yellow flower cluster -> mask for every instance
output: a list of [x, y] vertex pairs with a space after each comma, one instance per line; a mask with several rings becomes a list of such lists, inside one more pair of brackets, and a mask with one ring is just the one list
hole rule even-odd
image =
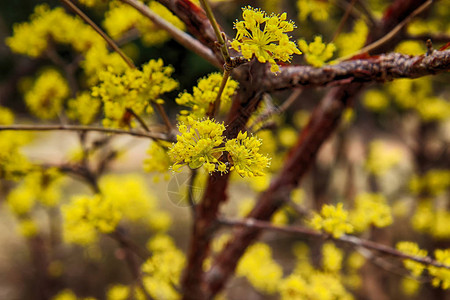
[[444, 99], [435, 97], [431, 78], [427, 77], [423, 77], [414, 80], [408, 79], [400, 79], [389, 85], [388, 90], [393, 97], [398, 106], [403, 109], [411, 109], [416, 111], [424, 122], [439, 121], [444, 121], [450, 119], [450, 103]]
[[[216, 171], [225, 172], [234, 170], [243, 177], [251, 177], [264, 175], [263, 170], [269, 165], [269, 158], [259, 153], [261, 141], [254, 137], [247, 137], [247, 133], [240, 132], [237, 138], [224, 141], [223, 133], [225, 129], [225, 126], [208, 119], [198, 121], [188, 117], [186, 122], [179, 124], [179, 130], [181, 134], [177, 136], [177, 141], [169, 151], [170, 158], [175, 162], [172, 169], [177, 172], [181, 166], [187, 165], [191, 168], [195, 169], [204, 166], [209, 173]], [[228, 169], [226, 164], [218, 159], [223, 155], [224, 151], [228, 152], [230, 168]]]
[[107, 70], [108, 67], [112, 69], [115, 73], [120, 74], [124, 73], [126, 69], [128, 69], [127, 65], [117, 52], [110, 53], [106, 46], [102, 45], [93, 47], [85, 54], [85, 58], [80, 64], [84, 71], [87, 77], [87, 81], [90, 86], [97, 84], [100, 80], [99, 76], [101, 72]]
[[144, 160], [144, 170], [147, 172], [156, 172], [164, 174], [168, 172], [169, 169], [172, 164], [172, 162], [166, 150], [170, 147], [170, 143], [158, 142], [152, 142], [147, 152], [148, 158]]
[[177, 288], [179, 285], [179, 280], [186, 261], [183, 252], [177, 249], [172, 239], [167, 235], [157, 235], [148, 242], [147, 247], [152, 254], [152, 255], [142, 266], [143, 277], [142, 280], [145, 288], [154, 299], [179, 299], [180, 297]]
[[333, 244], [335, 243], [328, 242], [323, 245], [322, 250], [322, 257], [323, 255], [322, 261], [323, 269], [328, 272], [337, 273], [341, 270], [342, 266], [343, 256], [343, 252], [338, 248]]
[[29, 214], [36, 203], [39, 203], [48, 207], [54, 207], [59, 202], [61, 195], [62, 178], [60, 173], [54, 168], [52, 168], [45, 170], [37, 170], [27, 173], [23, 181], [10, 192], [7, 197], [7, 201], [10, 211], [15, 215], [20, 217]]
[[73, 120], [77, 120], [80, 124], [85, 125], [91, 124], [94, 120], [99, 111], [101, 104], [100, 100], [91, 96], [89, 92], [82, 92], [75, 98], [68, 100], [67, 116]]
[[426, 232], [432, 236], [441, 239], [447, 239], [450, 235], [450, 212], [444, 209], [437, 207], [433, 207], [433, 203], [429, 200], [422, 199], [415, 212], [412, 218], [412, 224], [414, 229], [421, 232]]
[[298, 42], [299, 47], [305, 56], [306, 61], [310, 64], [315, 67], [320, 67], [324, 65], [327, 61], [333, 57], [333, 54], [337, 47], [333, 43], [325, 44], [322, 40], [322, 36], [315, 36], [314, 41], [308, 44], [304, 39], [300, 39]]
[[300, 21], [305, 22], [309, 16], [313, 21], [323, 21], [328, 19], [330, 11], [332, 7], [331, 3], [326, 1], [314, 0], [298, 0], [297, 5], [299, 13], [298, 12], [298, 17]]
[[186, 122], [179, 125], [179, 130], [181, 134], [177, 136], [177, 141], [172, 147], [169, 152], [170, 158], [175, 162], [172, 168], [175, 172], [182, 166], [187, 164], [191, 168], [195, 169], [204, 166], [208, 172], [212, 172], [216, 170], [223, 172], [226, 172], [226, 165], [218, 160], [223, 152], [223, 147], [221, 147], [224, 140], [223, 131], [225, 130], [225, 126], [208, 119], [201, 121], [197, 121], [190, 117], [188, 117]]
[[416, 195], [426, 193], [430, 195], [437, 196], [441, 195], [446, 192], [446, 191], [450, 185], [450, 170], [442, 170], [434, 169], [436, 170], [431, 170], [421, 177], [419, 176], [414, 176], [410, 181], [409, 186], [412, 193]]
[[271, 65], [271, 72], [279, 72], [279, 68], [275, 60], [287, 62], [291, 60], [293, 54], [301, 54], [294, 42], [290, 41], [289, 36], [285, 33], [293, 31], [296, 27], [292, 21], [285, 21], [288, 14], [275, 15], [273, 14], [269, 16], [260, 9], [254, 8], [248, 6], [242, 8], [244, 21], [239, 21], [234, 24], [237, 31], [236, 37], [231, 43], [232, 48], [242, 53], [243, 57], [249, 60], [254, 56], [262, 63], [269, 62]]
[[[222, 79], [222, 74], [218, 73], [212, 73], [207, 76], [199, 80], [197, 86], [193, 87], [193, 93], [183, 92], [175, 100], [177, 104], [192, 108], [190, 112], [186, 111], [181, 111], [180, 121], [183, 121], [187, 118], [186, 115], [192, 116], [194, 118], [199, 119], [205, 117], [210, 104], [215, 102]], [[231, 98], [238, 86], [238, 82], [229, 78], [221, 96], [221, 107], [224, 108], [231, 102]]]
[[154, 230], [163, 231], [169, 227], [171, 221], [169, 216], [164, 212], [157, 209], [157, 205], [155, 197], [145, 188], [145, 183], [141, 177], [131, 175], [118, 177], [113, 175], [102, 178], [100, 182], [100, 187], [101, 193], [93, 196], [75, 196], [69, 204], [65, 205], [62, 209], [64, 217], [64, 236], [66, 241], [83, 245], [87, 245], [94, 242], [97, 238], [97, 231], [104, 233], [110, 233], [114, 231], [119, 223], [125, 219], [134, 222], [138, 222], [142, 224], [146, 224]]
[[51, 300], [96, 300], [96, 298], [92, 297], [77, 297], [75, 293], [68, 289], [66, 289], [62, 291], [58, 293], [58, 294], [51, 298]]
[[46, 70], [37, 78], [32, 87], [25, 95], [25, 101], [28, 107], [33, 114], [42, 119], [54, 119], [62, 109], [64, 100], [69, 96], [69, 88], [67, 82], [59, 72], [53, 69]]
[[380, 140], [376, 140], [371, 142], [369, 148], [369, 153], [365, 165], [366, 170], [371, 173], [378, 176], [382, 176], [383, 175], [399, 163], [402, 157], [401, 151], [397, 148], [388, 146]]
[[[29, 135], [25, 133], [17, 133], [9, 131], [0, 132], [0, 178], [3, 179], [11, 180], [19, 179], [28, 172], [31, 167], [31, 165], [26, 157], [21, 153], [20, 148], [30, 140]], [[0, 125], [11, 125], [14, 121], [14, 114], [8, 109], [0, 106]]]
[[278, 289], [281, 296], [280, 299], [286, 300], [288, 299], [301, 300], [305, 299], [326, 300], [334, 299], [337, 300], [349, 300], [353, 299], [352, 295], [346, 289], [343, 283], [346, 278], [341, 274], [343, 253], [331, 243], [326, 243], [322, 249], [323, 257], [322, 262], [323, 270], [316, 269], [308, 262], [309, 252], [309, 248], [303, 244], [296, 244], [293, 249], [297, 260], [296, 265], [292, 273], [280, 281]]
[[349, 223], [348, 216], [348, 211], [343, 209], [343, 203], [339, 203], [335, 206], [325, 204], [322, 208], [320, 214], [315, 213], [310, 223], [312, 227], [318, 230], [322, 230], [333, 235], [334, 238], [338, 238], [344, 234], [353, 232], [353, 226]]
[[13, 30], [13, 36], [6, 40], [7, 45], [15, 52], [33, 57], [39, 57], [47, 48], [50, 41], [70, 45], [77, 51], [84, 52], [94, 45], [104, 45], [102, 38], [89, 26], [84, 23], [81, 19], [67, 14], [63, 8], [50, 9], [48, 5], [44, 4], [35, 7], [35, 10], [31, 17], [30, 22], [26, 23], [15, 24]]
[[136, 114], [140, 114], [144, 112], [151, 113], [153, 109], [150, 102], [164, 103], [160, 98], [161, 94], [172, 91], [178, 87], [178, 82], [170, 77], [174, 70], [172, 66], [164, 66], [161, 58], [157, 60], [151, 60], [142, 66], [142, 71], [137, 69], [128, 69], [122, 73], [118, 73], [111, 67], [99, 74], [100, 84], [92, 88], [92, 96], [98, 97], [103, 101], [104, 105], [105, 118], [103, 122], [104, 126], [109, 127], [122, 127], [129, 124], [124, 124], [123, 116], [127, 109], [132, 109]]
[[366, 92], [363, 99], [363, 103], [366, 108], [372, 111], [377, 112], [382, 112], [386, 110], [389, 106], [389, 100], [386, 93], [382, 92], [378, 90], [371, 89]]
[[[412, 256], [416, 256], [417, 257], [422, 258], [427, 256], [427, 251], [425, 250], [420, 249], [418, 245], [416, 243], [407, 241], [403, 241], [396, 244], [396, 248], [400, 251]], [[425, 265], [421, 263], [408, 259], [404, 259], [403, 263], [406, 268], [411, 271], [412, 275], [415, 277], [419, 277], [425, 269]]]
[[246, 131], [245, 133], [239, 132], [239, 133], [236, 139], [228, 140], [225, 145], [225, 149], [229, 154], [231, 158], [231, 166], [230, 170], [235, 170], [241, 177], [252, 177], [264, 175], [264, 171], [269, 165], [270, 161], [268, 157], [263, 155], [259, 152], [261, 145], [261, 141], [255, 137], [248, 137]]
[[[134, 28], [140, 32], [143, 44], [149, 46], [161, 44], [170, 39], [170, 35], [166, 31], [161, 29], [152, 22], [152, 21], [145, 17], [133, 7], [116, 2], [111, 2], [110, 9], [106, 12], [103, 24], [109, 35], [114, 39], [118, 39], [122, 37], [130, 30]], [[151, 1], [149, 4], [149, 8], [155, 13], [179, 29], [184, 30], [184, 24], [165, 7], [161, 4], [155, 1]]]
[[281, 266], [274, 261], [272, 257], [272, 251], [268, 245], [261, 243], [255, 243], [254, 245], [250, 246], [240, 260], [237, 266], [236, 272], [237, 276], [245, 276], [255, 289], [265, 293], [272, 294], [276, 292], [283, 273]]
[[364, 21], [361, 19], [356, 21], [353, 28], [353, 31], [348, 33], [341, 33], [337, 38], [335, 42], [337, 47], [339, 50], [339, 56], [345, 56], [350, 55], [354, 53], [363, 47], [366, 40], [367, 35], [369, 31], [368, 27]]
[[350, 220], [356, 232], [362, 232], [368, 229], [372, 225], [378, 227], [385, 227], [389, 225], [393, 222], [390, 206], [389, 206], [385, 197], [380, 194], [376, 194], [364, 193], [357, 196], [355, 200], [355, 209], [350, 212]]
[[[430, 265], [428, 268], [430, 275], [433, 276], [432, 285], [436, 287], [442, 287], [442, 289], [450, 289], [450, 270], [448, 269], [436, 267]], [[450, 249], [435, 249], [434, 254], [436, 261], [447, 266], [450, 266]]]

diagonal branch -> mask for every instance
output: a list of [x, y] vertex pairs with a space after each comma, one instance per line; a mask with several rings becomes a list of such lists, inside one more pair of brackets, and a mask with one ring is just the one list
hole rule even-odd
[[375, 242], [369, 240], [356, 237], [357, 236], [344, 235], [338, 238], [335, 238], [328, 234], [317, 231], [306, 227], [298, 226], [278, 226], [269, 222], [252, 219], [235, 220], [225, 219], [218, 219], [219, 223], [224, 225], [231, 226], [243, 227], [274, 231], [322, 239], [329, 239], [338, 242], [344, 243], [356, 247], [360, 247], [376, 251], [382, 254], [391, 256], [403, 259], [407, 259], [428, 265], [430, 265], [441, 268], [450, 269], [450, 265], [443, 264], [429, 257], [421, 257], [409, 255], [394, 248]]
[[397, 78], [415, 78], [450, 71], [450, 50], [444, 51], [435, 51], [430, 55], [411, 56], [397, 53], [393, 53], [371, 57], [363, 59], [345, 61], [335, 65], [330, 65], [320, 68], [316, 68], [308, 66], [290, 66], [282, 67], [280, 74], [276, 76], [272, 75], [267, 70], [266, 89], [268, 92], [276, 90], [281, 90], [307, 86], [344, 85], [353, 82], [370, 82], [374, 81], [381, 82], [390, 81]]
[[80, 131], [85, 132], [92, 131], [108, 133], [117, 134], [131, 135], [132, 136], [150, 138], [156, 140], [160, 140], [171, 141], [167, 135], [162, 133], [156, 132], [144, 132], [130, 131], [118, 129], [98, 127], [89, 126], [69, 125], [18, 125], [0, 125], [0, 131]]
[[212, 51], [197, 40], [176, 27], [161, 17], [151, 10], [148, 6], [141, 2], [136, 0], [119, 0], [131, 6], [137, 10], [143, 15], [151, 20], [155, 24], [166, 31], [178, 42], [186, 48], [192, 51], [200, 56], [213, 65], [219, 68], [222, 68], [222, 65]]

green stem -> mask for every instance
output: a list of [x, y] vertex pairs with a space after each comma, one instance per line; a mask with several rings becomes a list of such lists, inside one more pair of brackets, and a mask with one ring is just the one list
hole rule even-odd
[[226, 64], [229, 65], [231, 64], [231, 58], [229, 54], [225, 39], [225, 36], [220, 29], [218, 24], [215, 18], [211, 8], [208, 1], [206, 0], [200, 0], [200, 2], [205, 10], [207, 16], [214, 30], [216, 36], [221, 47], [221, 52]]
[[231, 69], [225, 68], [222, 80], [218, 93], [214, 102], [210, 104], [207, 114], [208, 118], [214, 118], [214, 117], [217, 113], [218, 112], [220, 107], [221, 97], [229, 77], [231, 73]]

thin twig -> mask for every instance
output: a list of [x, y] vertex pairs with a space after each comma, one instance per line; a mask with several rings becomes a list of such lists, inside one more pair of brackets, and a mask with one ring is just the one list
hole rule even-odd
[[208, 109], [207, 116], [212, 119], [218, 112], [220, 107], [221, 97], [228, 80], [232, 71], [227, 68], [225, 68], [220, 86], [215, 101], [211, 103]]
[[417, 262], [441, 268], [450, 269], [450, 265], [443, 264], [429, 257], [421, 257], [409, 255], [394, 248], [368, 240], [362, 239], [354, 236], [344, 235], [338, 238], [334, 238], [329, 234], [320, 232], [306, 227], [298, 226], [278, 226], [269, 222], [253, 219], [233, 220], [221, 218], [217, 221], [221, 224], [231, 226], [236, 226], [274, 231], [292, 234], [304, 235], [315, 238], [330, 239], [337, 242], [341, 242], [355, 246], [365, 248], [376, 251], [380, 253], [404, 259], [408, 259]]
[[155, 13], [147, 6], [143, 3], [135, 0], [119, 0], [131, 6], [137, 10], [143, 15], [151, 20], [154, 24], [168, 32], [175, 40], [186, 48], [192, 51], [200, 56], [216, 67], [222, 68], [221, 64], [217, 59], [212, 51], [197, 40], [192, 37], [186, 33], [176, 27]]
[[433, 0], [428, 0], [415, 10], [406, 18], [396, 26], [388, 33], [378, 40], [364, 47], [358, 51], [352, 54], [340, 58], [336, 61], [341, 61], [349, 59], [352, 57], [365, 53], [367, 53], [376, 48], [379, 47], [387, 42], [391, 39], [411, 21], [415, 17], [429, 7], [433, 2]]
[[135, 66], [131, 59], [128, 57], [126, 55], [106, 33], [101, 29], [85, 14], [75, 5], [69, 0], [59, 0], [64, 3], [81, 18], [97, 32], [106, 42], [113, 50], [117, 52], [130, 68], [135, 68]]
[[354, 5], [357, 0], [352, 0], [351, 2], [346, 9], [345, 13], [340, 22], [335, 32], [331, 41], [331, 43], [335, 41], [336, 37], [339, 35], [342, 30], [342, 29], [350, 14], [350, 12], [354, 7]]
[[140, 132], [109, 128], [97, 127], [90, 126], [68, 125], [23, 125], [0, 125], [0, 131], [60, 131], [92, 131], [108, 133], [129, 135], [139, 137], [152, 138], [150, 139], [158, 140], [173, 141], [166, 134], [158, 132]]
[[144, 128], [146, 132], [150, 132], [150, 130], [149, 128], [143, 119], [132, 109], [131, 108], [127, 108], [126, 110], [137, 119], [138, 123]]

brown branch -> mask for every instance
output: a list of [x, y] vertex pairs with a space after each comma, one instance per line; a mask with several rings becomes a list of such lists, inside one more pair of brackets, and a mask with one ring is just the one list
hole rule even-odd
[[221, 50], [217, 46], [215, 32], [203, 9], [188, 0], [157, 0], [184, 22], [188, 31], [199, 41], [205, 46], [213, 51], [214, 54], [221, 67], [224, 63]]
[[396, 249], [379, 243], [349, 235], [344, 235], [338, 238], [334, 238], [330, 234], [317, 231], [310, 228], [299, 226], [278, 226], [269, 222], [252, 219], [235, 220], [225, 219], [218, 219], [219, 223], [224, 225], [251, 228], [263, 230], [268, 230], [298, 235], [306, 236], [314, 238], [327, 239], [347, 244], [356, 247], [360, 247], [372, 250], [383, 254], [403, 259], [407, 259], [428, 265], [430, 265], [441, 268], [450, 269], [450, 265], [446, 265], [438, 262], [430, 257], [420, 257], [407, 254]]
[[151, 20], [154, 24], [168, 32], [175, 40], [186, 48], [197, 54], [213, 65], [219, 68], [222, 68], [222, 65], [212, 51], [197, 40], [192, 37], [176, 27], [152, 11], [148, 6], [141, 2], [134, 0], [119, 0], [131, 6], [137, 10], [143, 15]]
[[435, 51], [430, 55], [411, 56], [397, 53], [393, 53], [371, 57], [366, 59], [351, 60], [332, 65], [325, 66], [321, 68], [317, 68], [306, 66], [290, 66], [282, 67], [280, 75], [274, 76], [267, 72], [266, 91], [283, 90], [297, 87], [308, 86], [343, 85], [353, 82], [370, 82], [374, 81], [381, 82], [389, 81], [399, 78], [415, 78], [450, 71], [450, 50], [444, 51]]
[[132, 136], [150, 138], [155, 140], [159, 140], [172, 141], [167, 135], [162, 133], [156, 132], [140, 132], [109, 128], [97, 127], [90, 126], [68, 125], [0, 125], [0, 131], [82, 131], [86, 132], [91, 131], [107, 133], [118, 134], [130, 135]]
[[59, 0], [61, 1], [68, 6], [74, 12], [84, 21], [96, 31], [114, 51], [116, 51], [130, 68], [135, 68], [135, 66], [131, 59], [127, 56], [126, 55], [108, 35], [99, 27], [85, 14], [74, 4], [69, 0]]

